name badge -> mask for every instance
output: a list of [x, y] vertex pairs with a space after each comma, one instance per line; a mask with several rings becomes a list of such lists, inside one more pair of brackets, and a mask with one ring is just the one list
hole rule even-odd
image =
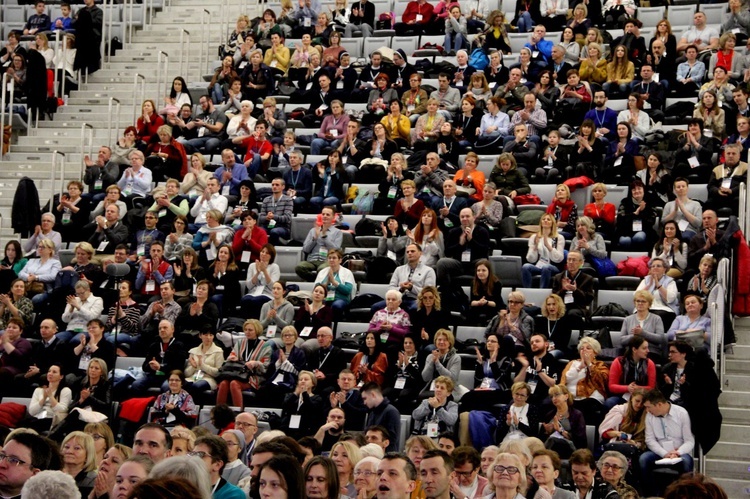
[[540, 257], [535, 266], [540, 269], [542, 269], [546, 266], [550, 264], [550, 260], [548, 258], [544, 258]]
[[690, 164], [691, 168], [694, 168], [701, 166], [700, 165], [698, 158], [694, 156], [693, 156], [688, 159], [689, 166]]
[[452, 221], [448, 218], [447, 217], [444, 221], [444, 223], [445, 227], [452, 228], [454, 225]]
[[407, 109], [409, 112], [413, 112], [416, 106], [412, 105], [408, 105], [407, 108]]
[[283, 382], [284, 378], [283, 372], [276, 375], [276, 376], [272, 382], [272, 384], [273, 384], [277, 385]]
[[435, 438], [438, 437], [439, 433], [439, 427], [438, 423], [428, 423], [427, 426], [427, 436], [431, 438]]
[[537, 382], [535, 381], [527, 381], [527, 385], [528, 385], [531, 393], [532, 395], [535, 391], [537, 386]]
[[679, 227], [681, 231], [685, 231], [689, 226], [689, 221], [685, 219], [681, 219], [683, 220], [678, 221], [678, 227]]
[[326, 301], [333, 301], [335, 298], [335, 290], [328, 290], [326, 297]]
[[380, 338], [382, 343], [386, 343], [387, 342], [389, 337], [389, 333], [388, 332], [384, 332], [380, 334]]
[[726, 177], [722, 179], [722, 182], [721, 187], [727, 189], [731, 188], [731, 184], [732, 180], [731, 177]]
[[62, 223], [65, 224], [69, 223], [71, 220], [71, 215], [70, 211], [66, 208], [63, 213], [62, 216]]
[[402, 377], [398, 377], [395, 382], [394, 387], [396, 389], [403, 389], [405, 386], [406, 382], [406, 378]]
[[567, 291], [564, 298], [564, 303], [567, 304], [569, 304], [574, 303], [574, 299], [572, 293], [573, 292]]
[[309, 18], [305, 18], [303, 22], [305, 28], [306, 27], [310, 27], [311, 25], [311, 19]]
[[138, 244], [137, 248], [137, 252], [136, 252], [138, 256], [144, 256], [145, 254], [145, 244], [141, 243], [142, 244]]
[[104, 252], [107, 247], [109, 243], [106, 239], [102, 241], [101, 241], [97, 249], [98, 252]]
[[706, 137], [711, 138], [713, 137], [713, 131], [707, 128], [703, 130], [703, 133]]
[[433, 380], [430, 385], [429, 391], [434, 391], [435, 389], [435, 380]]
[[619, 166], [621, 165], [623, 161], [623, 157], [621, 156], [617, 158], [614, 163], [614, 166]]
[[331, 136], [336, 137], [338, 136], [338, 130], [336, 129], [330, 129], [329, 132]]
[[388, 191], [387, 196], [390, 199], [394, 199], [396, 196], [397, 191], [397, 187], [395, 186], [391, 186]]
[[151, 279], [150, 279], [146, 281], [145, 286], [145, 291], [148, 293], [154, 292], [156, 289], [156, 284], [155, 280]]
[[643, 108], [644, 110], [648, 110], [652, 107], [650, 103], [646, 101], [644, 101], [643, 104]]
[[273, 229], [276, 225], [276, 221], [275, 219], [271, 219], [268, 223], [268, 227], [269, 229]]
[[463, 263], [467, 263], [471, 261], [471, 252], [470, 250], [466, 250], [462, 252], [461, 256], [461, 260]]
[[227, 184], [222, 187], [222, 195], [224, 196], [228, 196], [230, 193], [230, 186]]
[[311, 333], [313, 328], [309, 326], [304, 328], [303, 328], [300, 333], [300, 336], [303, 337], [309, 337]]
[[206, 249], [206, 258], [211, 261], [212, 261], [216, 259], [217, 253], [215, 249], [214, 249], [212, 245], [209, 245]]
[[641, 220], [633, 220], [632, 224], [632, 228], [633, 232], [639, 232], [643, 230], [643, 225]]
[[323, 246], [319, 250], [319, 254], [322, 258], [327, 259], [328, 253], [328, 248], [327, 248]]
[[341, 157], [341, 160], [343, 164], [347, 164], [348, 160], [348, 156], [345, 155]]
[[537, 50], [533, 51], [532, 52], [532, 58], [536, 58], [539, 57], [540, 52]]
[[292, 429], [299, 429], [301, 421], [301, 416], [299, 415], [293, 415], [290, 417], [289, 428]]
[[274, 337], [276, 334], [277, 330], [277, 326], [275, 325], [269, 325], [267, 330], [266, 332], [266, 336], [270, 338]]
[[241, 262], [244, 263], [249, 263], [250, 261], [251, 256], [251, 252], [249, 251], [243, 251], [241, 257]]
[[163, 217], [167, 215], [167, 211], [166, 209], [162, 209], [158, 211], [158, 216], [159, 218]]
[[422, 22], [423, 18], [423, 15], [417, 13], [415, 21], [418, 22]]
[[102, 180], [98, 179], [100, 180], [95, 180], [94, 185], [94, 189], [96, 190], [100, 190], [103, 188], [103, 184]]
[[273, 60], [270, 65], [270, 67], [275, 68], [278, 66], [278, 61], [274, 60]]

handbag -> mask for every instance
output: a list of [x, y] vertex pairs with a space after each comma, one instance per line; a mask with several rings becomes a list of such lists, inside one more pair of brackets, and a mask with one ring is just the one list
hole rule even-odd
[[43, 293], [47, 290], [46, 289], [44, 283], [37, 281], [31, 282], [26, 282], [26, 290], [27, 296], [31, 296]]
[[235, 361], [226, 361], [219, 369], [218, 375], [215, 377], [219, 381], [227, 380], [228, 381], [235, 380], [247, 383], [251, 374], [243, 362]]
[[459, 196], [466, 197], [470, 197], [474, 195], [476, 191], [476, 189], [475, 188], [460, 186], [456, 186], [457, 194]]
[[704, 330], [693, 330], [689, 331], [676, 331], [676, 339], [685, 341], [691, 345], [694, 349], [698, 349], [703, 347], [705, 342], [704, 336], [705, 332]]
[[590, 262], [592, 266], [596, 271], [599, 277], [604, 277], [615, 276], [617, 273], [617, 268], [613, 261], [609, 257], [599, 258], [591, 256], [590, 258]]

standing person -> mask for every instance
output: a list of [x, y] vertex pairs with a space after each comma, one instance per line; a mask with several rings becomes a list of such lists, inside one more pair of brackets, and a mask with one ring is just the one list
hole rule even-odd
[[376, 383], [368, 383], [363, 386], [360, 391], [364, 405], [367, 407], [367, 414], [365, 422], [365, 427], [377, 426], [378, 425], [385, 427], [388, 431], [388, 436], [389, 444], [385, 451], [389, 452], [398, 450], [400, 430], [400, 415], [398, 410], [392, 405], [388, 399], [383, 397], [381, 388]]
[[95, 4], [95, 0], [84, 0], [85, 7], [78, 10], [76, 18], [73, 24], [76, 34], [76, 43], [77, 47], [74, 65], [74, 70], [81, 70], [89, 74], [93, 73], [99, 69], [101, 58], [100, 48], [102, 36], [103, 16], [103, 12], [101, 8]]

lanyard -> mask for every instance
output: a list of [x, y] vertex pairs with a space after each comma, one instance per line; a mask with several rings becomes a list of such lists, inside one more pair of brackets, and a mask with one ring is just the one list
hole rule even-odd
[[443, 198], [443, 202], [445, 207], [446, 207], [450, 210], [452, 206], [452, 205], [455, 201], [456, 200], [456, 196], [454, 196], [451, 200], [450, 204], [447, 204], [445, 198]]
[[606, 109], [604, 110], [601, 119], [599, 116], [599, 111], [595, 109], [595, 115], [599, 128], [603, 127], [604, 120], [606, 117]]
[[[160, 355], [162, 359], [165, 357], [166, 348], [165, 350], [164, 345], [161, 341], [160, 343], [160, 351], [161, 349]], [[174, 341], [176, 339], [172, 338], [169, 343], [168, 342], [167, 349], [168, 349]]]
[[332, 350], [331, 348], [326, 354], [323, 359], [319, 361], [319, 368], [320, 370], [327, 359], [330, 354]]
[[294, 172], [293, 168], [290, 173], [290, 177], [292, 182], [293, 187], [296, 191], [296, 187], [301, 171], [301, 169], [296, 172], [297, 174], [296, 178], [295, 179]]

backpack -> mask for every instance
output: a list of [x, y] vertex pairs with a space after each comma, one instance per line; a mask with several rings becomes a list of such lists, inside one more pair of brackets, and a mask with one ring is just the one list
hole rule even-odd
[[345, 199], [347, 203], [349, 203], [353, 202], [358, 195], [359, 191], [359, 189], [356, 185], [352, 185], [348, 188]]
[[358, 193], [353, 202], [352, 210], [352, 214], [360, 214], [364, 215], [371, 214], [373, 210], [374, 200], [374, 196], [372, 192], [367, 189], [362, 190], [358, 190]]
[[475, 68], [478, 71], [483, 71], [489, 64], [489, 59], [487, 55], [481, 47], [473, 48], [468, 61], [468, 65]]
[[382, 235], [382, 231], [381, 222], [367, 218], [368, 217], [363, 216], [355, 225], [355, 236], [375, 236]]

